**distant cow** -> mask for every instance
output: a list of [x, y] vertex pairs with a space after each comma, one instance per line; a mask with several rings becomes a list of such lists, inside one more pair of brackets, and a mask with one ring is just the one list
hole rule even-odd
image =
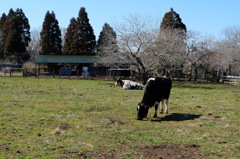
[[141, 84], [130, 80], [124, 80], [118, 79], [115, 84], [115, 85], [119, 85], [123, 88], [121, 89], [136, 89], [140, 90], [144, 88], [144, 85]]
[[139, 103], [137, 108], [138, 112], [137, 119], [140, 120], [147, 116], [148, 111], [151, 107], [155, 106], [155, 110], [154, 117], [157, 117], [157, 112], [159, 103], [161, 102], [162, 107], [161, 108], [161, 113], [163, 113], [163, 110], [164, 100], [166, 100], [165, 107], [165, 113], [168, 113], [168, 100], [169, 98], [172, 85], [172, 82], [170, 78], [164, 77], [158, 77], [154, 78], [150, 78], [145, 86], [145, 89], [142, 101]]

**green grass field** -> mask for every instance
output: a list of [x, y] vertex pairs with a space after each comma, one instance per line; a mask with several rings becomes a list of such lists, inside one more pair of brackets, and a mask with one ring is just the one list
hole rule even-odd
[[[92, 80], [74, 80], [54, 78], [36, 78], [0, 77], [0, 158], [80, 158], [83, 154], [92, 153], [97, 153], [103, 150], [106, 156], [112, 151], [125, 145], [132, 147], [167, 144], [172, 145], [195, 145], [199, 146], [202, 153], [207, 155], [211, 158], [240, 158], [240, 87], [230, 85], [216, 84], [180, 83], [174, 83], [171, 94], [169, 105], [169, 114], [160, 114], [158, 118], [152, 118], [154, 111], [153, 107], [148, 114], [148, 118], [143, 121], [136, 120], [137, 111], [136, 110], [137, 104], [142, 98], [143, 94], [143, 90], [123, 90], [119, 87], [114, 85], [114, 81]], [[119, 149], [118, 154], [121, 158], [126, 158], [134, 154], [141, 154], [133, 149], [126, 151]]]

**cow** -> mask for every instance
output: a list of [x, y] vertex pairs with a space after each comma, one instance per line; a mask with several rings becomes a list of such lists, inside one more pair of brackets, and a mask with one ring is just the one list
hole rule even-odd
[[130, 80], [124, 80], [118, 79], [115, 83], [115, 85], [119, 85], [123, 88], [121, 89], [135, 89], [140, 90], [144, 88], [144, 85], [141, 84]]
[[154, 107], [155, 107], [155, 110], [154, 117], [157, 117], [157, 112], [160, 101], [161, 103], [161, 109], [160, 113], [163, 113], [163, 110], [164, 100], [166, 100], [165, 107], [165, 112], [167, 115], [168, 111], [168, 102], [172, 85], [172, 81], [170, 78], [166, 77], [157, 77], [155, 78], [150, 78], [147, 82], [145, 86], [144, 94], [141, 102], [139, 103], [138, 104], [137, 110], [138, 112], [137, 116], [137, 120], [141, 120], [145, 117], [147, 116], [149, 108]]

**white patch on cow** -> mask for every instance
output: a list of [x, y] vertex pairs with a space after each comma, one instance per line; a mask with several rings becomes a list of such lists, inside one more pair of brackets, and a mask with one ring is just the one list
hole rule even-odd
[[[168, 114], [168, 103], [169, 99], [162, 99], [160, 103], [160, 113], [163, 114], [163, 112], [167, 114]], [[165, 109], [163, 108], [165, 105]], [[165, 101], [165, 102], [164, 103], [164, 101]], [[165, 110], [165, 111], [164, 112], [164, 110]]]
[[[168, 103], [169, 99], [163, 99], [159, 102], [155, 102], [153, 106], [154, 107], [155, 107], [154, 117], [157, 117], [157, 112], [159, 105], [160, 107], [160, 112], [161, 114], [165, 113], [168, 114]], [[165, 105], [165, 110], [164, 108]]]
[[124, 82], [124, 84], [122, 88], [123, 89], [130, 89], [131, 84], [129, 83], [131, 82]]
[[151, 80], [155, 80], [155, 78], [149, 78], [147, 82], [147, 83]]
[[144, 87], [145, 86], [141, 84], [133, 81], [127, 80], [123, 82], [125, 83], [124, 84], [122, 88], [123, 89], [132, 89], [133, 87], [137, 89], [138, 88], [139, 89], [143, 89]]

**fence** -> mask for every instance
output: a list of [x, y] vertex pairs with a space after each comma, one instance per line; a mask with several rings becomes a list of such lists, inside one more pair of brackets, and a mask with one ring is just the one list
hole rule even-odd
[[0, 70], [0, 76], [22, 76], [22, 68], [12, 68], [6, 67], [8, 68], [4, 68]]
[[179, 75], [175, 75], [170, 77], [175, 81], [198, 81], [213, 82], [218, 82], [216, 83], [220, 82], [221, 78], [221, 76], [217, 76], [213, 77], [212, 75], [207, 75], [206, 77], [198, 76], [191, 75], [185, 74], [181, 74]]
[[[60, 77], [64, 76], [73, 77], [82, 77], [82, 74], [75, 70], [70, 73], [72, 74], [69, 74], [69, 72], [66, 74], [66, 70], [64, 70], [65, 72], [59, 72], [53, 69], [45, 68], [40, 68], [36, 69], [34, 68], [30, 69], [14, 68], [7, 67], [5, 68], [0, 69], [0, 76], [7, 76], [20, 77], [24, 77], [37, 76], [35, 77], [41, 76], [45, 76]], [[185, 75], [181, 75], [170, 77], [175, 81], [193, 81], [212, 82], [216, 82], [233, 84], [240, 85], [240, 76], [225, 76], [219, 77], [221, 76], [213, 77], [210, 76], [202, 78], [197, 78], [193, 76]], [[96, 70], [91, 70], [91, 76], [88, 77], [95, 77], [99, 78], [108, 76], [112, 75], [107, 74], [107, 69], [94, 69]]]
[[240, 85], [240, 76], [224, 76], [221, 78], [221, 82], [226, 83], [234, 84], [239, 85]]
[[27, 69], [19, 68], [14, 68], [6, 67], [8, 68], [4, 68], [0, 69], [0, 76], [20, 76], [27, 77], [34, 76], [38, 77], [39, 76], [45, 76], [60, 77], [64, 76], [73, 77], [82, 77], [80, 76], [89, 77], [98, 77], [107, 76], [107, 70], [103, 68], [89, 68], [88, 70], [84, 69], [81, 70], [73, 69], [69, 67], [61, 67], [60, 69], [44, 68], [25, 68]]

